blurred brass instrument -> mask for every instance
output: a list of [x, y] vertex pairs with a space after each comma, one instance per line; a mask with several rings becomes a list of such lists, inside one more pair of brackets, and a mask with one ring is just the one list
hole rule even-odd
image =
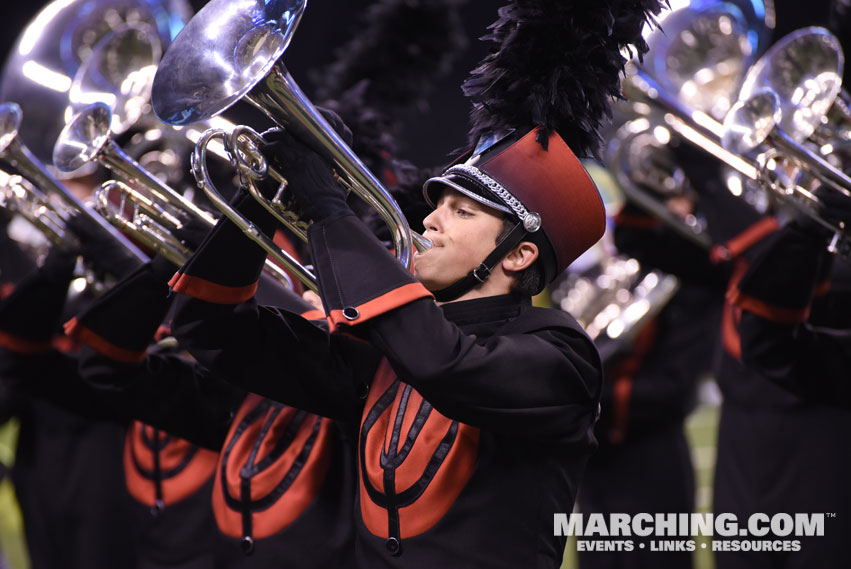
[[[749, 71], [740, 93], [740, 99], [724, 119], [723, 146], [736, 154], [747, 155], [761, 151], [757, 158], [759, 181], [779, 198], [834, 233], [828, 250], [846, 255], [851, 254], [851, 241], [844, 223], [832, 221], [818, 198], [811, 190], [816, 184], [851, 199], [851, 178], [819, 153], [828, 150], [827, 154], [833, 153], [833, 143], [839, 144], [851, 134], [851, 116], [845, 115], [842, 104], [836, 104], [841, 93], [844, 56], [839, 41], [825, 28], [811, 27], [798, 30], [779, 40]], [[839, 139], [825, 138], [843, 132]], [[828, 118], [831, 109], [835, 109], [833, 119]], [[822, 143], [814, 149], [814, 138]], [[830, 124], [830, 130], [821, 128]]]
[[[95, 202], [99, 212], [114, 225], [131, 234], [146, 245], [178, 264], [183, 264], [192, 252], [172, 234], [194, 218], [211, 229], [216, 222], [216, 218], [170, 187], [142, 167], [112, 140], [110, 126], [113, 122], [113, 112], [105, 103], [93, 103], [76, 115], [65, 127], [56, 142], [54, 149], [54, 165], [62, 172], [75, 171], [87, 162], [97, 162], [112, 171], [121, 180], [106, 182], [96, 193]], [[281, 268], [270, 261], [266, 263], [266, 270], [287, 288], [292, 285], [288, 276]]]
[[[845, 228], [829, 221], [820, 208], [810, 185], [798, 175], [789, 175], [790, 160], [795, 174], [804, 172], [821, 183], [845, 194], [849, 187], [849, 179], [844, 173], [801, 143], [812, 134], [824, 114], [834, 103], [840, 91], [843, 59], [838, 41], [824, 29], [807, 28], [791, 34], [776, 44], [752, 67], [744, 81], [743, 94], [754, 93], [749, 102], [739, 101], [726, 113], [723, 124], [704, 110], [688, 106], [677, 93], [665, 89], [659, 81], [640, 69], [634, 69], [624, 82], [624, 91], [633, 102], [645, 105], [644, 119], [652, 124], [652, 114], [662, 114], [662, 126], [709, 154], [745, 177], [763, 186], [779, 198], [836, 233], [830, 248], [846, 254], [851, 252]], [[625, 163], [618, 155], [624, 140], [616, 139], [609, 148], [613, 165]], [[780, 129], [770, 128], [773, 122], [788, 123], [793, 130], [787, 135]], [[786, 98], [762, 94], [765, 89], [787, 94]], [[768, 148], [756, 157], [751, 154], [766, 142]], [[652, 204], [645, 208], [658, 215], [661, 203], [653, 211]], [[780, 183], [771, 182], [772, 178], [784, 181]]]
[[[70, 174], [83, 171], [86, 167], [100, 164], [113, 172], [121, 181], [109, 180], [94, 192], [95, 209], [115, 227], [177, 264], [183, 264], [192, 252], [174, 235], [192, 218], [212, 228], [215, 218], [141, 166], [112, 140], [112, 134], [124, 132], [133, 127], [142, 129], [144, 139], [171, 146], [186, 144], [184, 134], [161, 124], [155, 124], [150, 109], [150, 92], [154, 74], [162, 53], [161, 40], [145, 22], [118, 26], [101, 38], [77, 73], [70, 91], [71, 108], [77, 111], [58, 136], [53, 149], [53, 164], [59, 171]], [[268, 269], [278, 281], [289, 287], [291, 283], [285, 272], [271, 263]]]
[[188, 0], [52, 0], [27, 25], [19, 36], [7, 59], [0, 76], [0, 102], [16, 102], [23, 109], [21, 140], [40, 161], [49, 162], [55, 139], [65, 124], [79, 108], [93, 101], [75, 101], [74, 85], [75, 79], [103, 37], [128, 25], [146, 29], [157, 39], [155, 48], [161, 52], [192, 14]]
[[851, 112], [848, 108], [848, 95], [841, 86], [844, 66], [844, 54], [839, 39], [823, 27], [807, 27], [795, 31], [778, 40], [748, 71], [738, 95], [740, 102], [749, 99], [765, 89], [772, 89], [777, 96], [780, 107], [779, 128], [799, 143], [809, 139], [820, 145], [851, 139]]
[[43, 193], [25, 178], [16, 174], [10, 174], [0, 169], [0, 207], [12, 214], [19, 215], [35, 228], [55, 246], [62, 248], [73, 248], [79, 246], [79, 241], [67, 225], [68, 219], [74, 214], [61, 204], [51, 200], [48, 195]]
[[[427, 248], [431, 244], [421, 236], [412, 233], [399, 208], [382, 185], [313, 106], [287, 72], [281, 60], [304, 11], [306, 0], [284, 0], [267, 3], [260, 0], [213, 0], [196, 14], [165, 53], [154, 80], [152, 96], [154, 111], [167, 124], [184, 125], [213, 118], [243, 98], [324, 157], [343, 184], [375, 208], [390, 228], [396, 256], [407, 268], [411, 266], [414, 248]], [[260, 194], [253, 182], [268, 175], [281, 185], [276, 199], [260, 202], [281, 221], [304, 236], [305, 222], [294, 220], [292, 212], [281, 207], [289, 201], [282, 176], [270, 167], [258, 149], [262, 141], [257, 133], [246, 126], [229, 133], [221, 129], [208, 131], [197, 144], [192, 166], [198, 184], [218, 206], [226, 206], [212, 185], [206, 169], [206, 145], [215, 140], [221, 141], [230, 151], [230, 158], [256, 198]], [[245, 231], [248, 236], [269, 252], [276, 251], [267, 235], [263, 237], [251, 221], [239, 218], [233, 209], [224, 207], [223, 212]], [[303, 266], [299, 278], [305, 277], [307, 286], [315, 290], [315, 277]]]
[[67, 208], [79, 214], [89, 226], [90, 230], [103, 237], [112, 239], [119, 243], [127, 256], [135, 259], [140, 264], [146, 262], [147, 258], [140, 250], [99, 215], [95, 213], [52, 175], [49, 171], [29, 150], [18, 138], [18, 131], [21, 121], [21, 111], [19, 105], [12, 103], [0, 104], [0, 159], [8, 163], [45, 194], [53, 195], [60, 199]]
[[635, 259], [617, 255], [603, 254], [599, 262], [583, 271], [572, 270], [553, 285], [551, 293], [552, 300], [558, 307], [572, 315], [596, 343], [605, 340], [617, 341], [619, 345], [629, 343], [647, 322], [658, 314], [678, 290], [679, 282], [676, 277], [659, 271], [642, 269], [639, 262]]
[[628, 101], [615, 107], [617, 121], [605, 151], [605, 161], [630, 201], [659, 219], [683, 237], [703, 248], [712, 247], [705, 223], [697, 213], [684, 217], [672, 213], [663, 200], [676, 196], [688, 195], [692, 188], [668, 146], [672, 131], [710, 152], [722, 149], [719, 142], [721, 127], [719, 121], [732, 106], [742, 76], [753, 61], [760, 46], [768, 38], [774, 4], [745, 0], [728, 0], [719, 2], [692, 1], [681, 4], [672, 12], [663, 12], [660, 26], [649, 32], [646, 37], [650, 50], [641, 65], [630, 63], [622, 86]]

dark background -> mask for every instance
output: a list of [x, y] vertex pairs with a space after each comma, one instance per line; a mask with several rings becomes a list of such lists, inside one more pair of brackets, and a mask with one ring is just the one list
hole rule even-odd
[[[487, 26], [497, 19], [496, 9], [504, 2], [500, 0], [469, 0], [461, 7], [468, 40], [466, 49], [458, 56], [450, 73], [435, 85], [424, 108], [410, 110], [404, 117], [404, 127], [399, 140], [401, 157], [409, 159], [419, 166], [440, 166], [450, 161], [452, 151], [466, 145], [468, 102], [461, 93], [460, 86], [470, 71], [487, 53], [487, 46], [476, 39], [485, 34]], [[356, 33], [364, 10], [372, 0], [309, 0], [307, 9], [284, 59], [291, 74], [308, 96], [312, 96], [312, 86], [308, 78], [308, 70], [327, 65], [334, 61], [334, 49]], [[5, 0], [0, 23], [0, 55], [4, 61], [26, 25], [48, 2], [37, 0], [27, 3], [19, 1], [13, 6], [8, 6], [15, 0]], [[191, 5], [196, 11], [206, 4], [206, 0], [192, 0]]]
[[[469, 104], [460, 92], [460, 85], [469, 72], [487, 53], [487, 45], [476, 40], [486, 32], [486, 27], [496, 19], [496, 11], [504, 0], [469, 0], [462, 6], [462, 15], [468, 38], [467, 48], [457, 58], [449, 75], [438, 82], [428, 98], [428, 104], [423, 108], [410, 110], [404, 117], [404, 126], [399, 140], [401, 157], [409, 159], [419, 166], [437, 166], [449, 162], [453, 151], [465, 145]], [[311, 0], [291, 46], [284, 58], [290, 72], [309, 97], [313, 88], [307, 78], [307, 72], [312, 68], [329, 64], [334, 59], [333, 50], [357, 32], [359, 17], [371, 0]], [[830, 0], [777, 0], [775, 4], [777, 17], [775, 37], [780, 37], [795, 29], [809, 25], [825, 25], [828, 19]], [[47, 2], [37, 0], [28, 2], [5, 0], [0, 23], [0, 55], [3, 61], [24, 27]], [[205, 4], [206, 0], [191, 0], [192, 7], [197, 10]]]

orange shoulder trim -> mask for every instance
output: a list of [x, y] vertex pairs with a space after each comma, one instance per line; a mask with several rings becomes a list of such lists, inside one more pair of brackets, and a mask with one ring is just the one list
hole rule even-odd
[[217, 304], [236, 304], [247, 301], [254, 296], [257, 290], [257, 282], [245, 286], [235, 287], [218, 284], [200, 277], [177, 273], [169, 282], [169, 286], [176, 292], [198, 299]]
[[51, 350], [52, 344], [50, 340], [44, 341], [33, 341], [24, 339], [0, 330], [0, 346], [9, 350], [20, 354], [29, 355], [43, 353]]
[[76, 317], [65, 323], [64, 327], [66, 335], [87, 345], [106, 357], [122, 363], [136, 363], [142, 360], [145, 356], [146, 350], [136, 351], [120, 347], [110, 342], [90, 329], [80, 324]]
[[795, 324], [806, 321], [809, 316], [810, 308], [808, 307], [797, 309], [783, 307], [771, 304], [757, 298], [744, 294], [737, 289], [733, 289], [728, 292], [728, 299], [730, 303], [738, 307], [744, 311], [750, 312], [767, 320], [778, 323]]
[[431, 293], [420, 283], [416, 282], [401, 286], [355, 307], [350, 307], [332, 310], [328, 317], [333, 332], [339, 324], [352, 325], [359, 324], [421, 298], [432, 297]]

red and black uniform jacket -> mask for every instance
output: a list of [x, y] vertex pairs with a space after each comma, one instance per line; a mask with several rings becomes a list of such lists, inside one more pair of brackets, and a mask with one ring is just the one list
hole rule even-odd
[[617, 352], [600, 343], [601, 352], [615, 352], [606, 362], [601, 418], [596, 429], [604, 451], [607, 444], [617, 445], [647, 434], [681, 424], [695, 404], [698, 380], [710, 370], [716, 346], [712, 332], [718, 329], [725, 287], [729, 274], [727, 267], [712, 262], [707, 252], [662, 224], [659, 220], [628, 204], [615, 218], [615, 242], [619, 252], [636, 258], [644, 267], [658, 269], [679, 278], [679, 289], [657, 316], [646, 324], [628, 345], [619, 345]]
[[[741, 357], [747, 366], [808, 402], [848, 408], [851, 404], [851, 383], [848, 372], [851, 361], [851, 308], [848, 304], [848, 296], [840, 294], [849, 284], [848, 268], [837, 261], [835, 268], [822, 240], [791, 224], [774, 234], [729, 295], [732, 303], [741, 310], [740, 329]], [[832, 304], [829, 315], [819, 314], [820, 304], [829, 303], [828, 295], [844, 297], [844, 302]]]
[[[353, 539], [347, 517], [351, 509], [352, 476], [344, 477], [345, 447], [333, 422], [248, 393], [209, 374], [191, 358], [158, 347], [145, 354], [145, 321], [148, 339], [170, 303], [167, 284], [143, 268], [109, 293], [67, 327], [96, 349], [86, 350], [81, 359], [81, 372], [89, 381], [148, 403], [147, 422], [211, 449], [205, 450], [150, 426], [135, 423], [129, 434], [125, 457], [131, 494], [144, 503], [165, 501], [164, 519], [175, 509], [185, 515], [190, 491], [196, 515], [205, 513], [210, 524], [190, 524], [176, 515], [169, 517], [182, 527], [156, 532], [156, 536], [184, 548], [200, 548], [215, 567], [272, 566], [299, 568], [340, 567], [353, 555]], [[116, 326], [115, 314], [137, 312], [136, 331]], [[267, 291], [266, 297], [297, 309], [306, 304], [292, 294], [270, 296]], [[194, 526], [197, 535], [187, 535]]]
[[[221, 565], [217, 537], [210, 500], [218, 448], [235, 405], [228, 403], [228, 397], [242, 395], [223, 383], [224, 393], [216, 393], [214, 380], [206, 380], [203, 391], [197, 383], [204, 380], [202, 370], [173, 347], [155, 346], [147, 353], [170, 304], [167, 276], [171, 269], [168, 264], [159, 259], [136, 270], [66, 324], [66, 333], [85, 344], [79, 360], [79, 375], [104, 397], [111, 397], [126, 408], [130, 422], [126, 432], [123, 457], [124, 477], [128, 492], [135, 500], [135, 531], [138, 554], [146, 567], [210, 568]], [[167, 430], [170, 426], [209, 447], [204, 448]], [[182, 398], [188, 401], [181, 409], [175, 405]], [[138, 417], [151, 419], [152, 425], [134, 419]]]
[[[177, 292], [215, 291], [204, 300], [187, 296], [178, 299], [173, 329], [190, 352], [213, 370], [249, 390], [360, 427], [357, 449], [358, 494], [355, 509], [358, 567], [560, 567], [565, 538], [553, 537], [553, 514], [570, 512], [587, 458], [593, 447], [601, 380], [600, 364], [596, 349], [575, 321], [564, 312], [534, 308], [528, 300], [507, 295], [437, 306], [427, 291], [398, 263], [354, 216], [350, 215], [311, 226], [310, 245], [328, 320], [335, 332], [330, 335], [288, 312], [260, 306], [250, 297], [262, 254], [247, 262], [253, 247], [241, 235], [208, 243], [171, 283]], [[233, 257], [226, 275], [215, 265]]]

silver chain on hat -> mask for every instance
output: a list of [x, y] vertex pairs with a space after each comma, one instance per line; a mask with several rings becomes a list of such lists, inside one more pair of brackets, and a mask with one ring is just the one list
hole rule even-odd
[[535, 232], [541, 227], [541, 219], [539, 214], [533, 212], [529, 212], [521, 202], [503, 186], [497, 181], [474, 166], [467, 164], [458, 164], [449, 168], [443, 175], [454, 173], [462, 173], [474, 178], [486, 187], [503, 201], [515, 214], [522, 222], [526, 230], [530, 232]]

